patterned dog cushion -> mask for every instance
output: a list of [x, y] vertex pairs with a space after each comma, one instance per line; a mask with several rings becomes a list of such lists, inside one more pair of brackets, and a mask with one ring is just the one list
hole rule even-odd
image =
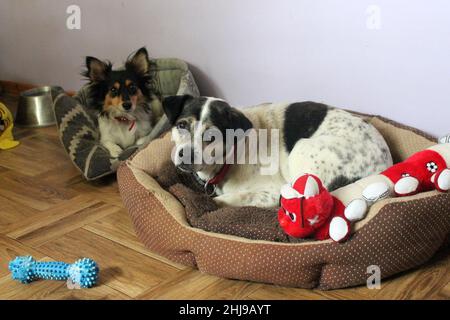
[[[89, 107], [93, 104], [89, 101], [89, 85], [85, 85], [75, 96], [71, 97], [62, 92], [55, 92], [54, 101], [54, 110], [61, 141], [69, 157], [87, 180], [93, 180], [115, 172], [119, 164], [137, 150], [138, 146], [132, 146], [124, 150], [118, 158], [112, 158], [107, 149], [100, 144], [100, 134], [98, 129], [97, 118]], [[154, 68], [154, 82], [155, 90], [162, 96], [190, 94], [198, 97], [199, 92], [194, 79], [185, 62], [177, 59], [154, 59], [152, 64]], [[164, 115], [149, 135], [154, 138], [168, 128], [168, 121]]]
[[[172, 144], [168, 135], [155, 140], [121, 165], [118, 171], [118, 179], [121, 196], [133, 222], [137, 235], [150, 250], [169, 259], [217, 276], [306, 288], [332, 289], [365, 284], [369, 276], [368, 268], [375, 265], [380, 269], [382, 278], [419, 266], [433, 256], [436, 251], [448, 243], [450, 230], [450, 194], [433, 191], [407, 197], [385, 199], [374, 204], [365, 218], [354, 225], [355, 232], [349, 240], [341, 245], [330, 240], [320, 241], [305, 240], [293, 242], [281, 232], [277, 225], [274, 211], [252, 207], [219, 209], [199, 191], [188, 187], [191, 183], [183, 177], [177, 175], [170, 159]], [[435, 139], [415, 129], [407, 127], [381, 117], [365, 116], [366, 120], [376, 126], [386, 139], [396, 162], [405, 159], [412, 154], [436, 143]], [[359, 187], [363, 180], [344, 188]]]

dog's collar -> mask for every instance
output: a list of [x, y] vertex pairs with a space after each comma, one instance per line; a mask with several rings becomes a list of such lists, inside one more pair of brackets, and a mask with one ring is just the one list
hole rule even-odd
[[207, 196], [214, 197], [216, 194], [217, 185], [221, 183], [230, 169], [231, 164], [224, 164], [217, 174], [212, 178], [206, 181], [201, 178], [200, 178], [198, 174], [194, 172], [192, 174], [196, 182], [198, 183], [199, 187], [202, 187]]
[[120, 123], [125, 124], [129, 124], [129, 126], [128, 130], [131, 131], [134, 129], [136, 122], [135, 120], [131, 120], [125, 117], [121, 116], [119, 117], [115, 117], [115, 121], [116, 120]]
[[[221, 168], [217, 174], [213, 177], [205, 181], [200, 178], [197, 173], [193, 173], [195, 178], [199, 184], [203, 185], [204, 190], [207, 195], [212, 197], [215, 196], [216, 192], [217, 185], [221, 183], [224, 179], [229, 170], [230, 170], [231, 164], [225, 161], [225, 163]], [[233, 147], [233, 149], [230, 155], [234, 157], [234, 151], [235, 147]]]
[[[223, 180], [228, 172], [231, 166], [231, 164], [227, 164], [227, 163], [222, 166], [222, 167], [217, 174], [212, 178], [205, 182], [204, 187], [204, 189], [207, 195], [212, 196], [214, 195], [218, 184], [220, 184]], [[211, 189], [212, 186], [212, 191]]]
[[224, 164], [217, 174], [212, 178], [207, 181], [206, 184], [212, 185], [216, 185], [221, 183], [228, 172], [231, 166], [232, 165], [227, 163], [225, 164]]

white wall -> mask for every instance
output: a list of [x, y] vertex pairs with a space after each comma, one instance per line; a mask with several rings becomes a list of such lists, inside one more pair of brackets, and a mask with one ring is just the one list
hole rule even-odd
[[[246, 105], [269, 101], [291, 101], [314, 100], [364, 112], [381, 114], [438, 135], [450, 132], [450, 22], [450, 1], [443, 0], [180, 0], [0, 0], [0, 79], [4, 79], [43, 84], [58, 84], [68, 89], [77, 89], [82, 83], [79, 73], [86, 54], [121, 62], [132, 51], [145, 44], [154, 57], [178, 57], [187, 61], [192, 68], [203, 94], [219, 96], [226, 99], [233, 105]], [[67, 30], [66, 25], [66, 8], [70, 3], [81, 6], [81, 30]], [[365, 9], [374, 4], [381, 9], [381, 29], [369, 29], [366, 24], [368, 16]]]

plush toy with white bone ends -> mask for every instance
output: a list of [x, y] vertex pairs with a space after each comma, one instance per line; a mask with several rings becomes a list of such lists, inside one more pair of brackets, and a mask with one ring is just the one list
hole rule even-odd
[[[446, 192], [450, 190], [450, 145], [448, 138], [444, 137], [439, 140], [445, 142], [430, 147], [425, 150], [418, 152], [414, 154], [404, 161], [396, 164], [384, 171], [379, 175], [385, 177], [382, 182], [378, 182], [378, 187], [383, 183], [388, 186], [392, 193], [397, 196], [404, 196], [413, 195], [420, 192], [430, 191], [435, 189], [442, 192]], [[379, 195], [377, 191], [376, 182], [365, 189], [362, 196], [368, 200]], [[386, 183], [386, 177], [389, 181]]]
[[345, 241], [351, 233], [351, 222], [363, 218], [367, 210], [367, 205], [365, 201], [361, 199], [352, 200], [346, 208], [342, 201], [327, 191], [318, 177], [310, 174], [305, 174], [296, 179], [292, 184], [287, 184], [282, 187], [280, 201], [281, 207], [278, 212], [278, 218], [280, 225], [285, 232], [292, 237], [301, 238], [312, 237], [317, 240], [331, 239], [337, 242]]

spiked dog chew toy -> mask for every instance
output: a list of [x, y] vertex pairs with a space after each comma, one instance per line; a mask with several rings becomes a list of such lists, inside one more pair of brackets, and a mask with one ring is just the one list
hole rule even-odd
[[12, 274], [12, 279], [20, 281], [21, 283], [28, 284], [37, 279], [56, 280], [69, 280], [83, 288], [89, 288], [97, 284], [99, 268], [94, 260], [87, 258], [78, 259], [74, 264], [69, 264], [62, 262], [38, 262], [30, 256], [20, 256], [9, 262], [9, 269]]
[[13, 128], [13, 118], [10, 112], [5, 105], [0, 103], [0, 150], [10, 149], [15, 147], [20, 143], [14, 140], [12, 132]]
[[347, 207], [336, 197], [326, 190], [319, 178], [310, 174], [305, 174], [296, 179], [293, 184], [287, 184], [282, 187], [280, 200], [281, 206], [278, 212], [278, 219], [281, 227], [288, 235], [298, 238], [304, 238], [312, 236], [317, 240], [333, 239], [334, 241], [339, 242], [346, 240], [349, 236], [351, 232], [351, 222], [361, 219], [365, 214], [367, 210], [367, 203], [362, 199], [356, 199], [350, 203]]

